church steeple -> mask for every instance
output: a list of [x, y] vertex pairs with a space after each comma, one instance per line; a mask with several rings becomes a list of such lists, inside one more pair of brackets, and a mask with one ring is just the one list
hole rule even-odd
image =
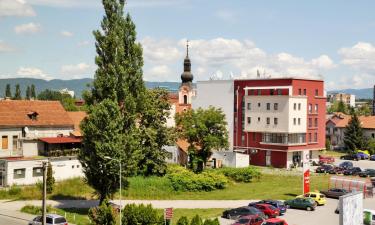
[[191, 62], [189, 56], [189, 41], [187, 41], [186, 50], [186, 56], [184, 60], [184, 71], [181, 75], [182, 84], [187, 84], [191, 85], [191, 84], [193, 80], [193, 74], [191, 72]]

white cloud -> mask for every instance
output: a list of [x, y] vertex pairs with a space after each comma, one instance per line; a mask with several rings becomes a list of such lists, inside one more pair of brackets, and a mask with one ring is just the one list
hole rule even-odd
[[40, 31], [41, 31], [41, 26], [40, 24], [36, 24], [31, 22], [32, 23], [22, 24], [14, 27], [14, 29], [15, 33], [20, 34], [31, 34], [36, 33]]
[[339, 53], [342, 57], [342, 63], [349, 66], [362, 72], [369, 73], [374, 73], [375, 71], [375, 48], [371, 43], [359, 42], [357, 44], [351, 47], [347, 47], [339, 49]]
[[159, 65], [153, 67], [149, 70], [144, 73], [145, 75], [145, 79], [149, 81], [168, 81], [168, 79], [173, 73], [170, 68], [166, 65]]
[[17, 75], [21, 77], [39, 78], [42, 79], [48, 80], [52, 79], [52, 77], [42, 71], [41, 69], [32, 67], [20, 67], [17, 72]]
[[0, 17], [11, 16], [25, 17], [30, 16], [35, 16], [36, 14], [32, 7], [28, 4], [27, 4], [25, 0], [0, 0]]
[[313, 58], [311, 62], [313, 66], [315, 66], [319, 68], [326, 69], [331, 69], [336, 67], [336, 66], [333, 61], [329, 56], [325, 55], [321, 55], [320, 57], [314, 59]]
[[15, 50], [15, 49], [8, 44], [6, 43], [1, 40], [0, 41], [0, 53], [5, 52], [11, 52]]
[[172, 41], [164, 39], [162, 40], [156, 40], [149, 37], [146, 37], [140, 41], [142, 45], [145, 59], [150, 61], [153, 62], [158, 62], [173, 61], [178, 59], [182, 57], [182, 54], [176, 45], [176, 43]]
[[61, 74], [65, 75], [74, 76], [76, 77], [78, 75], [87, 75], [93, 71], [93, 67], [87, 64], [82, 62], [83, 63], [81, 63], [74, 65], [63, 65], [61, 68]]
[[74, 34], [72, 32], [64, 30], [63, 29], [60, 33], [62, 36], [67, 37], [72, 37]]

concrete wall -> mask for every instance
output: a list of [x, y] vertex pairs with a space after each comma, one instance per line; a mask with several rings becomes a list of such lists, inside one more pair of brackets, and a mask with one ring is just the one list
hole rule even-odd
[[214, 151], [211, 157], [211, 159], [215, 158], [216, 160], [220, 160], [222, 161], [222, 165], [228, 167], [236, 167], [234, 168], [248, 167], [249, 165], [249, 155], [231, 151]]
[[[7, 136], [8, 138], [8, 144], [7, 149], [4, 145], [3, 147], [2, 144], [2, 141], [0, 141], [0, 158], [4, 157], [19, 156], [18, 151], [13, 151], [13, 147], [17, 147], [15, 146], [13, 146], [13, 136], [16, 136], [21, 139], [22, 133], [21, 129], [16, 128], [12, 128], [6, 129], [2, 128], [4, 129], [0, 129], [0, 138], [2, 138], [2, 136]], [[5, 149], [3, 148], [4, 147], [5, 147]]]
[[174, 127], [175, 125], [175, 120], [174, 118], [176, 114], [176, 106], [175, 104], [171, 104], [171, 107], [169, 111], [170, 115], [168, 116], [166, 120], [167, 126], [168, 127]]
[[200, 107], [206, 109], [210, 106], [213, 106], [217, 108], [221, 108], [224, 113], [226, 118], [229, 137], [229, 149], [233, 149], [233, 121], [234, 117], [233, 113], [234, 109], [234, 90], [233, 88], [234, 84], [233, 80], [214, 80], [210, 81], [198, 81], [197, 84], [196, 95], [192, 101], [192, 108], [196, 109]]
[[83, 177], [84, 175], [81, 164], [77, 158], [73, 157], [62, 157], [60, 158], [55, 158], [51, 159], [51, 164], [53, 168], [54, 177], [56, 181], [59, 181], [71, 178], [79, 177]]

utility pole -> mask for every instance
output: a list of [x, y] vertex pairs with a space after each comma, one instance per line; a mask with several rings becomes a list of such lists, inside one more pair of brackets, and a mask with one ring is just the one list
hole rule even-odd
[[46, 193], [47, 193], [46, 189], [47, 185], [46, 186], [47, 170], [48, 165], [47, 162], [43, 162], [43, 192], [42, 209], [42, 225], [46, 225]]

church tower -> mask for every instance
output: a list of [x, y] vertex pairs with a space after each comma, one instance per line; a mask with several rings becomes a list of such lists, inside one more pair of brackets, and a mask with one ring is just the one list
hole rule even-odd
[[187, 105], [191, 105], [192, 98], [195, 94], [194, 93], [192, 81], [193, 81], [193, 75], [191, 72], [191, 61], [189, 57], [189, 43], [187, 40], [186, 51], [186, 56], [184, 60], [184, 70], [182, 74], [181, 73], [181, 78], [182, 82], [179, 89], [179, 104]]

